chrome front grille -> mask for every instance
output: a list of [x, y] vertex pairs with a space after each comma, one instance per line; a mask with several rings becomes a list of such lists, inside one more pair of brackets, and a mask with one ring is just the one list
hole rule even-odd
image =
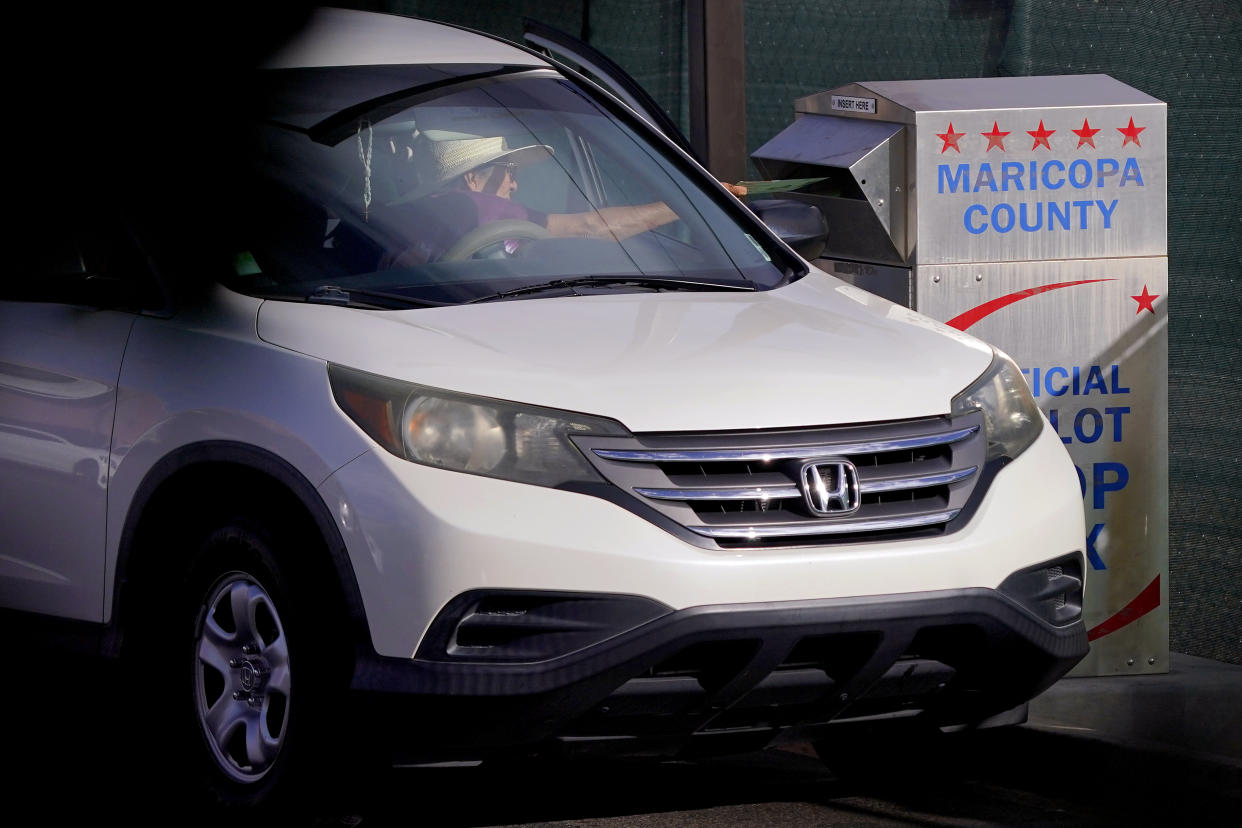
[[[590, 460], [607, 479], [696, 534], [724, 546], [780, 545], [835, 542], [890, 536], [922, 530], [940, 531], [960, 513], [979, 479], [985, 456], [985, 439], [979, 414], [953, 418], [943, 417], [856, 426], [760, 432], [637, 435], [633, 437], [575, 438]], [[829, 470], [850, 467], [842, 476], [857, 484], [857, 505], [825, 516], [808, 496], [801, 472], [811, 464]]]

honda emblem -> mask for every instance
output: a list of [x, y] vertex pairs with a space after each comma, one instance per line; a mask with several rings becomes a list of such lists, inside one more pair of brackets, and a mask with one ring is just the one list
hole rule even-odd
[[829, 517], [850, 514], [858, 509], [861, 503], [858, 473], [856, 467], [847, 460], [805, 463], [802, 467], [800, 477], [800, 486], [809, 509], [814, 516]]

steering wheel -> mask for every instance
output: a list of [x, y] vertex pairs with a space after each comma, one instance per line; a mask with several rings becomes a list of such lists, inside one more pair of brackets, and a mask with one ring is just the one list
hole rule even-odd
[[547, 229], [535, 223], [519, 219], [503, 219], [482, 225], [468, 232], [454, 243], [438, 260], [443, 261], [462, 261], [470, 258], [479, 251], [500, 241], [511, 239], [540, 239], [549, 238], [550, 234]]

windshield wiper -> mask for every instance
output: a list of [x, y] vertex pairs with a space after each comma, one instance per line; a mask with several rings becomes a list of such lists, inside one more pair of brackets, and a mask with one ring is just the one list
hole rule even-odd
[[402, 294], [352, 288], [346, 289], [333, 285], [323, 285], [315, 288], [304, 300], [309, 303], [355, 306], [354, 296], [383, 300], [387, 304], [379, 305], [367, 303], [374, 307], [384, 307], [391, 308], [394, 303], [403, 308], [430, 307], [439, 307], [457, 304], [415, 298]]
[[490, 301], [528, 294], [567, 289], [571, 295], [582, 295], [573, 290], [578, 287], [598, 287], [631, 285], [637, 287], [673, 291], [754, 291], [754, 286], [712, 282], [704, 282], [667, 278], [624, 275], [589, 275], [585, 276], [556, 279], [546, 282], [523, 286], [468, 300], [465, 304]]

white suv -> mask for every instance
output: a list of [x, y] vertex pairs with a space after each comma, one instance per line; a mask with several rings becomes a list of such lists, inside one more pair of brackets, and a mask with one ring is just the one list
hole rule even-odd
[[165, 704], [202, 787], [222, 804], [267, 804], [331, 762], [343, 739], [378, 728], [404, 761], [471, 760], [518, 752], [606, 752], [668, 756], [746, 750], [798, 737], [830, 749], [837, 724], [892, 720], [929, 730], [1022, 720], [1025, 705], [1087, 652], [1081, 613], [1083, 513], [1075, 469], [1011, 360], [986, 344], [819, 272], [649, 122], [596, 85], [533, 51], [452, 27], [365, 12], [323, 11], [255, 80], [264, 107], [247, 148], [254, 163], [228, 265], [210, 289], [167, 306], [157, 284], [179, 267], [124, 217], [50, 240], [45, 271], [0, 295], [0, 600], [9, 629], [76, 633], [101, 653], [137, 663], [148, 704]]

